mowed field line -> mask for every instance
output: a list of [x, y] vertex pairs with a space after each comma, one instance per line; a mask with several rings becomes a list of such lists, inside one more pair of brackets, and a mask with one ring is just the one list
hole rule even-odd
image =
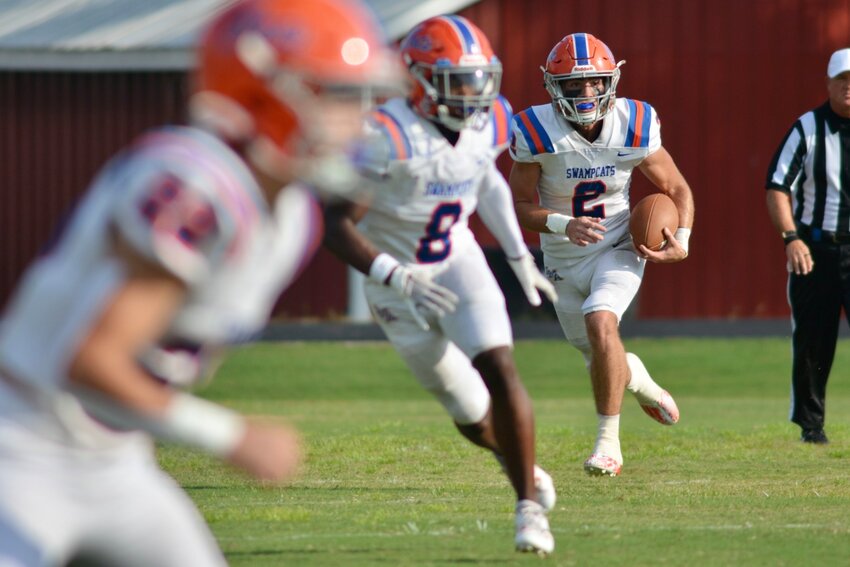
[[[620, 479], [591, 479], [582, 474], [581, 463], [594, 442], [595, 418], [588, 379], [581, 358], [560, 341], [520, 341], [516, 346], [517, 363], [535, 405], [538, 461], [553, 475], [560, 497], [550, 519], [558, 546], [546, 565], [584, 565], [613, 562], [628, 565], [847, 565], [850, 554], [850, 468], [850, 374], [850, 343], [841, 341], [829, 389], [827, 430], [833, 442], [824, 448], [800, 444], [796, 427], [787, 422], [790, 350], [783, 339], [645, 339], [628, 341], [627, 349], [639, 353], [655, 378], [677, 398], [683, 418], [675, 427], [663, 427], [648, 419], [632, 399], [625, 400], [621, 425], [625, 465]], [[162, 447], [159, 461], [186, 489], [208, 521], [232, 565], [260, 566], [293, 565], [525, 565], [538, 559], [512, 552], [512, 499], [508, 482], [492, 458], [461, 438], [437, 403], [421, 390], [387, 344], [280, 343], [245, 347], [231, 356], [203, 395], [252, 414], [289, 420], [303, 431], [308, 458], [301, 476], [286, 488], [260, 487], [203, 455], [175, 447]]]

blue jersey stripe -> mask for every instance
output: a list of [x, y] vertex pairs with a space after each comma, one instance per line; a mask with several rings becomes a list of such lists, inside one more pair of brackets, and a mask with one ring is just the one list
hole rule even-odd
[[[544, 152], [554, 153], [554, 147], [548, 135], [542, 126], [531, 108], [513, 116], [513, 121], [519, 128], [525, 139], [529, 149], [533, 156]], [[529, 125], [533, 130], [529, 130]]]
[[587, 37], [586, 33], [578, 33], [574, 35], [574, 43], [576, 54], [577, 64], [582, 65], [589, 65], [589, 53]]
[[648, 103], [640, 102], [644, 110], [643, 119], [641, 127], [641, 147], [648, 147], [649, 143], [649, 136], [651, 121], [652, 107]]
[[479, 53], [481, 48], [476, 48], [477, 43], [475, 37], [463, 18], [456, 16], [446, 16], [448, 20], [454, 24], [459, 32], [464, 43], [465, 53]]
[[627, 132], [624, 142], [624, 145], [631, 147], [633, 147], [633, 143], [635, 130], [637, 109], [634, 101], [630, 99], [626, 99], [629, 109], [629, 120]]
[[534, 113], [533, 109], [528, 109], [527, 115], [531, 121], [537, 133], [544, 145], [545, 150], [549, 153], [554, 153], [554, 147], [548, 134]]
[[523, 122], [519, 118], [519, 114], [513, 117], [514, 122], [516, 123], [520, 130], [532, 155], [535, 155], [539, 153], [537, 149], [533, 138]]

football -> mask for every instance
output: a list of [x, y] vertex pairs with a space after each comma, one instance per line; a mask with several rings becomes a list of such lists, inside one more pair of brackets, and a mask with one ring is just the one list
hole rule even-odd
[[662, 230], [665, 226], [673, 233], [678, 227], [679, 218], [677, 209], [673, 201], [666, 195], [659, 193], [654, 193], [640, 200], [631, 211], [629, 226], [635, 249], [639, 250], [641, 244], [653, 251], [660, 251], [667, 242]]

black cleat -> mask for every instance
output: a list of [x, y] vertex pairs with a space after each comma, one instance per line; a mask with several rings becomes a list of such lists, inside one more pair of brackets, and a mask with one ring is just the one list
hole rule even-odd
[[801, 441], [805, 443], [820, 444], [828, 444], [829, 442], [827, 437], [823, 429], [803, 429], [801, 435]]

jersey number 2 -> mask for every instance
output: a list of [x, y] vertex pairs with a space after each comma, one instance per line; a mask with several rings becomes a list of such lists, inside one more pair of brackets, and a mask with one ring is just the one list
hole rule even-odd
[[607, 191], [607, 186], [601, 181], [580, 182], [574, 189], [574, 195], [572, 199], [572, 211], [574, 217], [593, 217], [601, 219], [605, 218], [605, 208], [604, 204], [598, 204], [588, 209], [585, 205]]
[[420, 239], [416, 255], [417, 261], [421, 263], [433, 263], [441, 261], [448, 257], [451, 250], [451, 242], [449, 236], [450, 230], [460, 217], [462, 205], [458, 202], [440, 204], [432, 214], [431, 220], [425, 230], [426, 236]]

